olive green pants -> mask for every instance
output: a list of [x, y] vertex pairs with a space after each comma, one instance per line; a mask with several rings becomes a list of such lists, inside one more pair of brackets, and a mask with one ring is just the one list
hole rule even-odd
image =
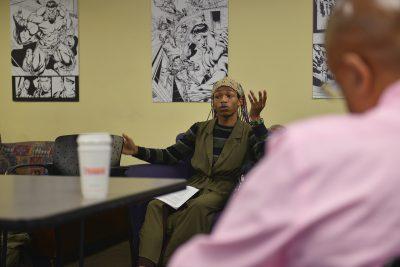
[[148, 205], [144, 223], [140, 233], [140, 237], [139, 256], [146, 258], [152, 261], [157, 265], [165, 266], [174, 251], [182, 244], [187, 241], [196, 234], [210, 232], [215, 213], [222, 209], [228, 197], [209, 190], [201, 190], [197, 196], [189, 200], [184, 206], [177, 210], [171, 208], [159, 200], [152, 200]]
[[[21, 248], [29, 243], [29, 237], [27, 233], [19, 233], [9, 232], [7, 238], [7, 253], [6, 257], [7, 259], [6, 263], [6, 267], [13, 267], [18, 265], [20, 261], [21, 255]], [[1, 248], [2, 241], [0, 236], [0, 238], [0, 250]]]

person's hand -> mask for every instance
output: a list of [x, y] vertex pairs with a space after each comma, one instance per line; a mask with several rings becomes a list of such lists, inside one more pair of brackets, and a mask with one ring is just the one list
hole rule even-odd
[[258, 92], [258, 100], [257, 98], [253, 92], [254, 91], [250, 91], [250, 94], [248, 94], [248, 97], [251, 104], [251, 107], [249, 115], [251, 120], [254, 121], [260, 119], [260, 114], [263, 109], [264, 109], [266, 102], [267, 98], [267, 94], [266, 90], [264, 90]]
[[129, 155], [136, 155], [138, 152], [138, 147], [128, 135], [124, 134], [122, 134], [124, 143], [123, 144], [122, 154]]

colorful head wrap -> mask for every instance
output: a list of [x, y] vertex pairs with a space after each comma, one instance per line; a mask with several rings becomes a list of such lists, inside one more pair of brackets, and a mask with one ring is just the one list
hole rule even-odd
[[213, 86], [212, 95], [213, 96], [216, 90], [224, 86], [229, 87], [235, 91], [237, 92], [240, 97], [244, 97], [244, 91], [240, 83], [239, 83], [232, 79], [227, 76], [221, 80], [217, 81]]
[[[228, 87], [232, 89], [238, 93], [239, 97], [242, 101], [242, 105], [238, 113], [239, 113], [239, 117], [242, 121], [249, 122], [249, 118], [247, 108], [247, 106], [245, 94], [243, 88], [240, 83], [239, 83], [227, 76], [221, 80], [217, 81], [213, 86], [211, 97], [212, 100], [215, 93], [217, 89], [224, 86]], [[213, 107], [211, 111], [215, 119], [216, 115], [213, 108]], [[212, 106], [212, 101], [211, 104]]]

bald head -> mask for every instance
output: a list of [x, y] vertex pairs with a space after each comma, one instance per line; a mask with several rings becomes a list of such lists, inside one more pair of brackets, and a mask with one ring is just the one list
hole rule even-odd
[[363, 112], [376, 105], [382, 92], [386, 87], [400, 78], [400, 0], [339, 0], [329, 22], [326, 39], [328, 58], [328, 63], [337, 80], [342, 87], [346, 99], [349, 105], [350, 112]]
[[368, 54], [365, 56], [380, 60], [391, 61], [392, 64], [400, 64], [399, 58], [400, 56], [400, 0], [338, 0], [337, 5], [333, 13], [328, 27], [327, 36], [327, 42], [328, 50], [333, 50], [337, 49], [342, 52], [350, 50]]

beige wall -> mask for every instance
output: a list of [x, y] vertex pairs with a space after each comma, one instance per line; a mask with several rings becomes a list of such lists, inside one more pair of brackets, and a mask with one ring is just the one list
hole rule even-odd
[[[12, 101], [10, 59], [9, 9], [8, 0], [0, 0], [0, 132], [4, 142], [28, 140], [53, 140], [56, 136], [65, 134], [94, 131], [105, 131], [117, 134], [128, 132], [138, 144], [156, 147], [168, 145], [172, 143], [177, 133], [186, 130], [193, 122], [206, 119], [209, 109], [209, 104], [153, 104], [151, 98], [151, 17], [150, 0], [79, 0], [80, 103], [16, 103]], [[269, 93], [268, 105], [263, 115], [268, 124], [285, 123], [319, 114], [344, 111], [341, 101], [311, 100], [312, 66], [311, 44], [312, 40], [312, 0], [306, 0], [229, 0], [229, 71], [231, 76], [241, 82], [246, 89], [267, 89]], [[124, 163], [131, 163], [136, 161], [124, 158]]]

